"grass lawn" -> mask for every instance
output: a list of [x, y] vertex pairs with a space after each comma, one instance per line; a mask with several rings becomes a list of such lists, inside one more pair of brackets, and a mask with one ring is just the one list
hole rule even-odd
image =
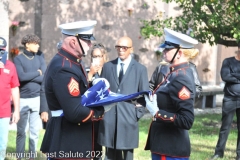
[[[207, 114], [205, 115], [200, 115], [195, 117], [195, 121], [193, 127], [189, 132], [191, 140], [192, 150], [190, 160], [208, 160], [214, 153], [215, 146], [217, 142], [218, 138], [218, 134], [221, 123], [221, 114]], [[134, 150], [134, 160], [150, 160], [150, 152], [144, 150], [145, 144], [147, 137], [149, 126], [151, 122], [151, 119], [141, 119], [139, 123], [140, 129], [139, 127], [140, 137], [139, 144], [139, 148]], [[220, 160], [235, 160], [236, 153], [235, 152], [237, 139], [236, 116], [232, 124], [232, 128], [229, 135], [226, 147], [225, 154], [224, 158]], [[5, 160], [16, 160], [11, 155], [15, 152], [16, 144], [15, 145], [16, 137], [16, 131], [10, 131], [7, 152], [9, 156]], [[38, 151], [39, 150], [44, 133], [44, 130], [42, 130], [40, 136], [38, 147]], [[38, 156], [37, 160], [41, 160], [46, 159], [42, 153], [38, 152]], [[26, 151], [28, 147], [26, 144]]]

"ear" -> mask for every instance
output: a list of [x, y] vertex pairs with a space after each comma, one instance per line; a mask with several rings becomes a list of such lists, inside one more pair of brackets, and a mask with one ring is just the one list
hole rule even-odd
[[180, 57], [182, 56], [183, 52], [181, 49], [179, 49], [178, 54]]
[[29, 48], [29, 43], [26, 43], [25, 46], [27, 48]]
[[73, 38], [72, 37], [69, 41], [69, 46], [73, 49], [75, 49], [76, 44], [76, 40]]
[[130, 49], [130, 53], [133, 53], [134, 50], [132, 46]]

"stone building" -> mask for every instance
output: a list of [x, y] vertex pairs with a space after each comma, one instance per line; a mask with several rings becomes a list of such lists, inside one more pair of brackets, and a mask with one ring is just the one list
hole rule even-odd
[[[158, 63], [154, 50], [163, 40], [163, 38], [144, 39], [140, 33], [141, 19], [150, 19], [158, 15], [162, 15], [162, 18], [169, 16], [175, 16], [180, 14], [178, 6], [174, 3], [167, 4], [157, 0], [154, 4], [154, 1], [140, 0], [56, 0], [0, 0], [0, 21], [1, 25], [0, 30], [0, 35], [6, 38], [9, 41], [8, 50], [14, 47], [22, 49], [21, 42], [21, 38], [25, 35], [31, 33], [38, 35], [41, 39], [40, 49], [45, 55], [46, 62], [48, 63], [57, 51], [56, 46], [61, 38], [61, 33], [58, 27], [59, 24], [81, 20], [98, 20], [94, 33], [98, 43], [99, 41], [106, 46], [110, 60], [118, 57], [114, 48], [117, 39], [125, 35], [132, 37], [133, 41], [134, 53], [138, 55], [140, 63], [144, 64], [148, 69], [149, 78]], [[197, 66], [201, 82], [206, 85], [219, 85], [222, 81], [219, 73], [223, 59], [234, 55], [237, 50], [237, 47], [227, 48], [221, 45], [213, 46], [201, 43], [196, 46], [200, 51], [200, 53], [194, 61], [193, 61]], [[10, 28], [12, 21], [17, 21], [21, 23], [15, 34]], [[85, 64], [89, 64], [90, 60], [89, 56], [84, 58]], [[130, 15], [129, 10], [133, 10]]]

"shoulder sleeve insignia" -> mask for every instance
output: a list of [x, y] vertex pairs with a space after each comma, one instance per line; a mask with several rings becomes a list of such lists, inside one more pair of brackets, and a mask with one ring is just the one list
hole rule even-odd
[[180, 99], [185, 100], [190, 98], [190, 92], [184, 85], [180, 91], [179, 90], [178, 96]]
[[79, 83], [73, 78], [72, 77], [69, 83], [68, 82], [68, 87], [69, 93], [73, 96], [78, 96], [80, 93], [79, 87]]

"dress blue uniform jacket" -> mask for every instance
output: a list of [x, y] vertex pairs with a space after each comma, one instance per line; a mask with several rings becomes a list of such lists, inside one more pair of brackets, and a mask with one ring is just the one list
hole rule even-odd
[[151, 124], [145, 149], [157, 154], [175, 157], [190, 157], [190, 141], [188, 131], [192, 126], [194, 121], [194, 106], [195, 88], [194, 79], [192, 71], [189, 67], [188, 63], [183, 63], [175, 66], [170, 66], [170, 72], [167, 77], [163, 83], [156, 92], [157, 96], [157, 101], [159, 110], [153, 119]]
[[54, 56], [48, 67], [45, 77], [45, 92], [49, 108], [52, 111], [59, 110], [63, 110], [64, 116], [54, 117], [51, 118], [47, 127], [42, 144], [41, 149], [42, 153], [47, 153], [47, 156], [51, 157], [62, 158], [90, 158], [94, 145], [94, 122], [102, 119], [103, 114], [104, 110], [102, 106], [94, 108], [83, 107], [81, 103], [81, 97], [88, 88], [88, 84], [86, 76], [85, 70], [81, 64], [81, 59], [80, 59], [62, 48], [59, 53]]

